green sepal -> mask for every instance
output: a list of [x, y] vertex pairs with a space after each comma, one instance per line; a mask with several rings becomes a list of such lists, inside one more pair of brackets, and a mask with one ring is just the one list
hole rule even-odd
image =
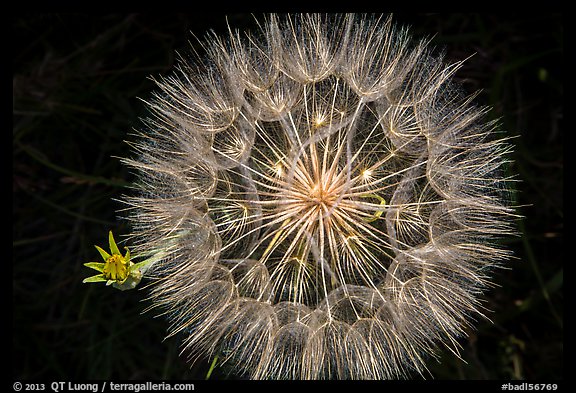
[[148, 259], [146, 260], [135, 264], [130, 267], [131, 270], [141, 270], [141, 269], [146, 267], [154, 261], [152, 259]]
[[85, 263], [84, 266], [91, 268], [100, 272], [103, 272], [103, 268], [104, 270], [105, 263], [93, 262], [88, 262], [90, 263]]
[[102, 257], [105, 261], [109, 259], [112, 256], [104, 250], [98, 246], [95, 246], [95, 247], [99, 252]]
[[96, 275], [87, 278], [83, 280], [83, 283], [102, 282], [104, 282], [109, 281], [102, 275]]
[[110, 249], [113, 255], [115, 254], [117, 255], [121, 255], [121, 254], [115, 241], [112, 231], [110, 231], [109, 234], [109, 243]]

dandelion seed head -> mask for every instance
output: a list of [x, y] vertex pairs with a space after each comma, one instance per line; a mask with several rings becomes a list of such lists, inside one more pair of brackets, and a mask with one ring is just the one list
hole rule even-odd
[[204, 62], [182, 61], [175, 73], [157, 81], [159, 89], [149, 103], [152, 113], [134, 146], [134, 157], [123, 160], [137, 173], [137, 194], [125, 197], [137, 253], [157, 256], [145, 274], [153, 278], [152, 303], [170, 319], [169, 335], [183, 334], [183, 348], [191, 357], [218, 356], [238, 373], [254, 378], [314, 379], [325, 378], [379, 379], [404, 377], [425, 371], [425, 361], [443, 346], [458, 354], [458, 339], [481, 309], [479, 298], [489, 282], [488, 272], [508, 257], [508, 252], [495, 246], [494, 239], [513, 233], [510, 222], [514, 215], [505, 197], [509, 179], [502, 174], [510, 144], [496, 137], [496, 123], [483, 121], [486, 110], [473, 105], [450, 80], [460, 64], [446, 65], [427, 48], [426, 42], [412, 43], [406, 30], [393, 26], [391, 18], [309, 15], [280, 19], [272, 14], [261, 27], [261, 35], [243, 35], [232, 30], [227, 40], [213, 37], [206, 47], [208, 56]]

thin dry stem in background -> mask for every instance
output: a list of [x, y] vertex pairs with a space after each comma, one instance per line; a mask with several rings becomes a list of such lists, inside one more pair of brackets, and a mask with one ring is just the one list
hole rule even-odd
[[280, 19], [272, 14], [261, 26], [261, 35], [243, 35], [232, 31], [227, 41], [214, 36], [206, 41], [207, 60], [182, 60], [175, 74], [157, 81], [159, 89], [149, 103], [152, 112], [133, 147], [134, 157], [123, 160], [138, 173], [137, 192], [124, 198], [132, 225], [135, 254], [156, 260], [145, 274], [153, 278], [152, 303], [171, 320], [170, 335], [184, 334], [184, 348], [193, 357], [215, 356], [250, 378], [313, 379], [336, 378], [367, 379], [398, 378], [425, 371], [425, 360], [443, 345], [458, 355], [458, 341], [475, 317], [481, 316], [479, 298], [489, 284], [489, 273], [510, 255], [495, 242], [511, 233], [514, 214], [506, 196], [509, 180], [503, 172], [511, 146], [497, 136], [495, 123], [483, 120], [488, 109], [476, 107], [450, 80], [461, 64], [447, 65], [432, 55], [425, 42], [411, 43], [407, 30], [393, 27], [391, 18], [309, 15]]

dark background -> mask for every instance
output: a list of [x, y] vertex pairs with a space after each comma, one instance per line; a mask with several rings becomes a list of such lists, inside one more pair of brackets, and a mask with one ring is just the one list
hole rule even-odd
[[[168, 322], [149, 313], [141, 314], [148, 304], [145, 290], [123, 292], [95, 284], [80, 283], [93, 272], [81, 264], [100, 259], [93, 245], [107, 246], [107, 232], [112, 229], [119, 240], [130, 231], [117, 212], [121, 205], [113, 200], [123, 193], [132, 178], [116, 157], [129, 155], [125, 141], [147, 111], [139, 98], [147, 99], [155, 85], [148, 77], [168, 74], [175, 62], [175, 50], [186, 54], [191, 45], [202, 51], [190, 32], [201, 38], [211, 29], [225, 34], [227, 21], [233, 28], [255, 29], [255, 20], [250, 14], [172, 14], [154, 13], [132, 14], [39, 13], [12, 15], [13, 121], [12, 156], [13, 161], [12, 362], [13, 380], [130, 379], [203, 379], [209, 367], [210, 358], [191, 366], [179, 354], [178, 338], [163, 340]], [[456, 76], [469, 93], [482, 88], [478, 103], [495, 107], [490, 116], [501, 118], [502, 129], [515, 138], [514, 169], [520, 181], [513, 196], [524, 219], [517, 224], [520, 236], [506, 241], [517, 257], [493, 277], [497, 286], [485, 296], [491, 322], [483, 321], [461, 341], [463, 362], [448, 352], [440, 354], [440, 362], [430, 361], [428, 379], [522, 379], [541, 381], [563, 378], [563, 39], [563, 16], [542, 12], [522, 15], [462, 14], [395, 14], [396, 22], [411, 25], [415, 37], [431, 36], [439, 51], [445, 48], [447, 61], [459, 61], [473, 54]], [[231, 378], [223, 368], [217, 368], [211, 378]]]

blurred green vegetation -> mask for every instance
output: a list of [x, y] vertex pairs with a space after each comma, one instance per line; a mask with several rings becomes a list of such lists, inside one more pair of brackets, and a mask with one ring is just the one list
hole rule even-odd
[[[147, 115], [142, 99], [148, 98], [155, 85], [148, 77], [168, 74], [175, 62], [175, 51], [187, 53], [191, 45], [202, 51], [191, 33], [202, 38], [210, 28], [225, 34], [227, 21], [233, 28], [256, 28], [254, 17], [244, 14], [42, 14], [20, 14], [12, 17], [13, 49], [13, 329], [13, 379], [203, 379], [212, 361], [204, 358], [191, 367], [180, 353], [178, 338], [164, 339], [167, 322], [151, 313], [141, 314], [148, 305], [146, 289], [122, 292], [98, 285], [81, 283], [91, 272], [81, 264], [100, 259], [93, 245], [106, 245], [108, 230], [113, 230], [119, 241], [129, 230], [116, 212], [122, 206], [113, 199], [126, 192], [132, 177], [116, 158], [127, 154], [128, 133], [140, 126], [139, 118]], [[563, 378], [563, 73], [563, 18], [558, 14], [491, 15], [487, 14], [398, 14], [395, 21], [412, 26], [411, 32], [417, 37], [434, 36], [432, 44], [445, 51], [447, 60], [457, 61], [473, 55], [456, 75], [469, 93], [481, 89], [479, 103], [494, 106], [493, 116], [500, 118], [504, 131], [516, 137], [513, 170], [521, 181], [513, 195], [525, 219], [518, 224], [521, 235], [508, 241], [517, 257], [495, 275], [496, 287], [486, 294], [485, 305], [492, 323], [480, 320], [468, 338], [461, 340], [463, 363], [449, 352], [440, 353], [440, 362], [429, 362], [431, 379], [509, 379], [546, 380]], [[220, 368], [216, 366], [212, 379], [227, 377]]]

